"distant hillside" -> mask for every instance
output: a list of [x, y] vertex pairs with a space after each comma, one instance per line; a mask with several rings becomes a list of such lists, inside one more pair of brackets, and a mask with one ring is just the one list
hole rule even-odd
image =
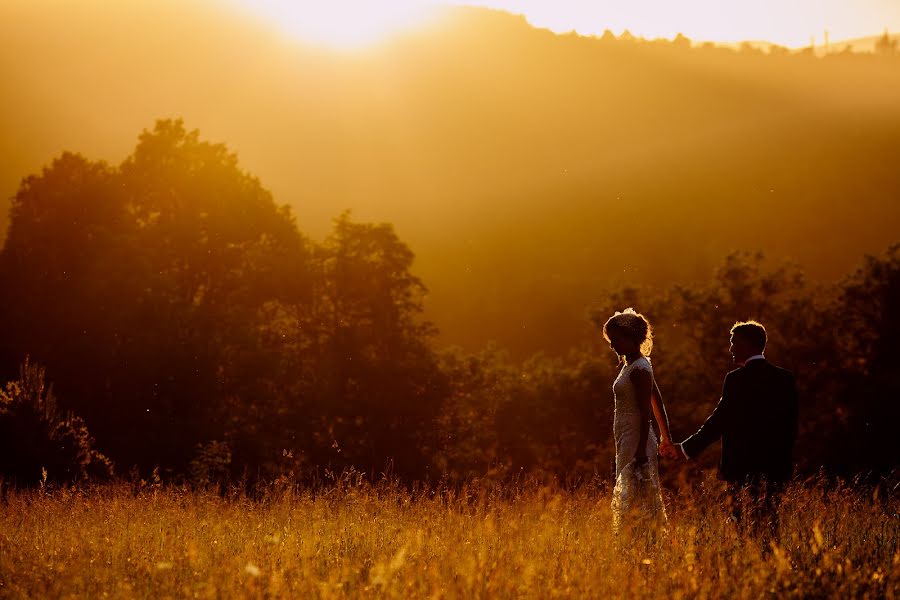
[[[882, 35], [871, 36], [829, 43], [827, 47], [823, 45], [816, 45], [817, 52], [821, 54], [828, 53], [853, 52], [862, 53], [874, 53], [878, 42], [882, 37]], [[889, 39], [898, 41], [898, 45], [900, 45], [900, 34], [889, 34]]]
[[[884, 35], [876, 35], [846, 40], [830, 41], [825, 45], [823, 35], [811, 41], [811, 45], [806, 48], [792, 50], [767, 41], [752, 40], [736, 43], [714, 44], [727, 48], [738, 50], [748, 47], [767, 53], [794, 53], [807, 51], [811, 48], [816, 56], [821, 57], [843, 53], [851, 53], [872, 54], [876, 52], [878, 42]], [[889, 35], [888, 39], [897, 41], [900, 46], [900, 35]]]
[[431, 289], [428, 311], [442, 331], [441, 342], [476, 347], [494, 338], [520, 356], [540, 350], [558, 353], [593, 334], [583, 309], [613, 286], [626, 283], [662, 285], [704, 277], [729, 249], [750, 248], [799, 261], [815, 277], [835, 277], [847, 271], [866, 252], [879, 252], [900, 235], [900, 61], [870, 56], [815, 58], [796, 55], [774, 56], [671, 44], [560, 36], [530, 27], [523, 18], [481, 9], [455, 9], [439, 27], [361, 56], [343, 56], [305, 48], [203, 2], [66, 3], [44, 0], [0, 7], [0, 67], [5, 83], [0, 102], [0, 192], [11, 197], [19, 181], [66, 148], [117, 163], [134, 144], [136, 134], [159, 117], [181, 116], [207, 139], [226, 142], [281, 202], [293, 205], [302, 229], [322, 236], [331, 217], [350, 207], [357, 218], [391, 221], [417, 254], [416, 269]]

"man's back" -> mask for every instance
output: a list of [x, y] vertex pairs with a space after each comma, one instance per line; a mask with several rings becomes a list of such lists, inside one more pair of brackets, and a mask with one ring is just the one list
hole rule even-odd
[[775, 366], [763, 359], [751, 360], [726, 376], [721, 400], [715, 411], [700, 430], [682, 444], [688, 456], [694, 456], [718, 439], [722, 439], [722, 452], [719, 467], [719, 478], [734, 483], [756, 480], [763, 477], [770, 482], [788, 481], [793, 471], [792, 452], [797, 430], [798, 401], [794, 377], [790, 372]]
[[751, 361], [728, 375], [723, 396], [728, 395], [729, 415], [727, 424], [722, 433], [722, 459], [720, 465], [720, 476], [727, 481], [737, 481], [762, 476], [771, 481], [785, 481], [790, 478], [793, 469], [792, 456], [793, 445], [796, 438], [798, 405], [796, 387], [793, 375], [789, 371], [776, 367], [764, 359]]

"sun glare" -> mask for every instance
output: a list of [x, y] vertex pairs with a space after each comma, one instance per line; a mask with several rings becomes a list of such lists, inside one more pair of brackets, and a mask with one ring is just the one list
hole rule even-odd
[[251, 12], [267, 20], [288, 34], [306, 42], [338, 49], [359, 49], [371, 46], [383, 41], [395, 34], [413, 29], [426, 23], [433, 16], [437, 3], [433, 0], [239, 0], [240, 5]]

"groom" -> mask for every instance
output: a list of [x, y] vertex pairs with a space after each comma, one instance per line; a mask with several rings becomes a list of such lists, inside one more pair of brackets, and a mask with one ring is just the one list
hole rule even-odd
[[[715, 441], [722, 439], [721, 456], [718, 472], [719, 478], [727, 482], [732, 501], [732, 515], [742, 528], [747, 527], [761, 534], [767, 543], [778, 527], [777, 504], [782, 486], [791, 478], [793, 469], [792, 454], [798, 428], [798, 397], [794, 377], [790, 372], [769, 363], [763, 354], [767, 339], [766, 329], [756, 321], [737, 322], [731, 329], [731, 354], [738, 368], [726, 374], [721, 398], [716, 408], [697, 432], [679, 444], [661, 448], [662, 455], [675, 458], [679, 452], [686, 459], [694, 458]], [[750, 499], [746, 506], [742, 499]], [[743, 490], [749, 498], [739, 493]]]

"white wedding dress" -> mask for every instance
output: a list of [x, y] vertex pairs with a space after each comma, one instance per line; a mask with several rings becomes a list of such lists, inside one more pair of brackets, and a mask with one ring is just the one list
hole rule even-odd
[[615, 403], [613, 428], [616, 451], [616, 480], [612, 497], [613, 527], [616, 534], [620, 533], [624, 525], [642, 527], [648, 531], [665, 526], [666, 518], [659, 485], [657, 452], [658, 444], [653, 427], [649, 425], [646, 447], [647, 462], [640, 466], [636, 465], [635, 456], [639, 446], [641, 419], [631, 375], [634, 370], [646, 370], [653, 376], [652, 366], [648, 358], [642, 357], [623, 366], [613, 385]]

